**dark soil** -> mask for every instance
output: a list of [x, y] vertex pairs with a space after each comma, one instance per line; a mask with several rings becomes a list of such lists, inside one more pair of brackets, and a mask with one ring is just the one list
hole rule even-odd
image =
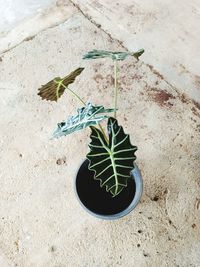
[[120, 194], [113, 198], [110, 192], [106, 192], [105, 187], [101, 188], [100, 185], [100, 181], [94, 179], [94, 172], [88, 169], [89, 160], [85, 160], [81, 166], [78, 172], [76, 180], [76, 187], [78, 195], [80, 199], [84, 206], [85, 206], [91, 211], [100, 215], [111, 215], [116, 214], [124, 210], [129, 206], [133, 199], [135, 195], [135, 182], [131, 177], [128, 181], [128, 185], [124, 188]]

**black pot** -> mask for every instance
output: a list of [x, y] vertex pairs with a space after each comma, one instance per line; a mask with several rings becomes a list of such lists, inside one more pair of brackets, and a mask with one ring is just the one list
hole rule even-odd
[[117, 219], [126, 215], [135, 208], [141, 198], [143, 186], [141, 174], [136, 164], [134, 168], [131, 172], [131, 177], [128, 181], [127, 187], [123, 189], [121, 193], [115, 197], [112, 197], [111, 193], [106, 192], [105, 188], [100, 188], [100, 181], [94, 179], [94, 172], [88, 169], [89, 162], [86, 158], [79, 168], [75, 180], [75, 191], [78, 198], [81, 204], [88, 212], [94, 216], [99, 218], [108, 220]]

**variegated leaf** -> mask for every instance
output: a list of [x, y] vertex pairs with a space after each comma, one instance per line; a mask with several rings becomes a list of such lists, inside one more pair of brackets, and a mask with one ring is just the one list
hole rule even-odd
[[90, 51], [82, 57], [84, 58], [82, 59], [91, 59], [104, 58], [108, 57], [114, 60], [123, 60], [128, 56], [133, 56], [138, 60], [139, 57], [144, 53], [144, 49], [141, 49], [136, 52], [131, 52], [133, 53], [127, 52], [117, 52], [101, 50], [94, 50]]
[[77, 69], [70, 73], [70, 74], [63, 78], [57, 77], [50, 81], [46, 84], [42, 86], [42, 87], [37, 90], [39, 90], [38, 95], [41, 96], [42, 99], [44, 99], [52, 101], [57, 101], [61, 96], [64, 92], [66, 88], [69, 84], [72, 84], [75, 80], [76, 77], [81, 74], [81, 72], [85, 69], [83, 68], [77, 68]]
[[103, 115], [101, 114], [113, 112], [115, 110], [113, 109], [106, 109], [102, 106], [94, 106], [90, 103], [87, 103], [85, 107], [79, 108], [77, 111], [77, 115], [72, 116], [67, 119], [67, 120], [57, 124], [57, 129], [53, 132], [53, 137], [56, 138], [67, 135], [85, 128], [89, 126], [92, 126], [97, 124], [108, 117], [107, 115]]
[[90, 151], [87, 155], [89, 162], [89, 169], [95, 171], [95, 179], [100, 180], [100, 185], [101, 187], [105, 186], [107, 192], [109, 192], [114, 196], [118, 195], [127, 185], [127, 181], [130, 177], [130, 173], [134, 166], [134, 160], [136, 159], [135, 152], [138, 147], [131, 145], [129, 135], [125, 134], [122, 126], [119, 126], [117, 120], [110, 117], [108, 120], [108, 125], [107, 125], [109, 137], [109, 143], [107, 143], [101, 131], [95, 127], [91, 127], [92, 132], [90, 136], [91, 138], [91, 142], [89, 145]]

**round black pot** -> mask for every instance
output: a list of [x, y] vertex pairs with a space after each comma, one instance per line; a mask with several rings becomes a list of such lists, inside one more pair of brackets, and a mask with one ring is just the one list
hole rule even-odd
[[78, 198], [82, 206], [91, 214], [96, 217], [109, 220], [116, 219], [120, 218], [126, 215], [135, 208], [141, 198], [143, 186], [141, 174], [137, 166], [131, 171], [131, 179], [129, 179], [127, 186], [120, 194], [114, 197], [103, 188], [100, 187], [100, 181], [94, 179], [94, 172], [88, 169], [89, 161], [86, 159], [81, 165], [76, 175], [75, 180], [75, 191]]

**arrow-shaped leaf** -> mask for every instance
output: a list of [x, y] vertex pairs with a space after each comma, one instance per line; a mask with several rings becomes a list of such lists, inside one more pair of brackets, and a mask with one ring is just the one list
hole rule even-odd
[[104, 58], [108, 57], [114, 60], [123, 60], [128, 56], [133, 56], [138, 60], [139, 57], [144, 53], [144, 49], [141, 49], [136, 52], [116, 52], [112, 51], [98, 50], [94, 50], [90, 51], [83, 56], [83, 59], [91, 59]]
[[57, 77], [50, 81], [46, 84], [42, 86], [42, 87], [37, 90], [39, 90], [38, 95], [41, 96], [42, 99], [44, 99], [52, 101], [57, 101], [61, 96], [64, 92], [67, 86], [75, 81], [75, 78], [79, 75], [80, 75], [84, 68], [77, 68], [77, 69], [70, 73], [70, 74], [63, 78]]
[[107, 192], [110, 192], [114, 196], [118, 195], [127, 185], [127, 181], [130, 177], [130, 173], [134, 166], [133, 162], [136, 158], [135, 154], [134, 154], [137, 149], [136, 146], [131, 145], [129, 135], [125, 134], [122, 126], [119, 126], [117, 120], [110, 117], [108, 120], [108, 125], [107, 125], [109, 136], [109, 143], [107, 143], [101, 131], [94, 127], [91, 127], [92, 132], [90, 136], [91, 138], [91, 143], [89, 144], [90, 152], [86, 155], [89, 160], [89, 168], [95, 172], [95, 179], [100, 180], [100, 185], [101, 187], [105, 186]]
[[97, 124], [108, 117], [109, 116], [103, 115], [101, 114], [105, 113], [109, 113], [114, 111], [114, 109], [106, 109], [102, 106], [94, 106], [90, 103], [87, 103], [85, 107], [79, 108], [77, 111], [77, 115], [72, 116], [67, 119], [67, 120], [57, 124], [57, 129], [53, 132], [53, 137], [56, 138], [67, 135], [85, 128], [89, 126], [93, 126]]

